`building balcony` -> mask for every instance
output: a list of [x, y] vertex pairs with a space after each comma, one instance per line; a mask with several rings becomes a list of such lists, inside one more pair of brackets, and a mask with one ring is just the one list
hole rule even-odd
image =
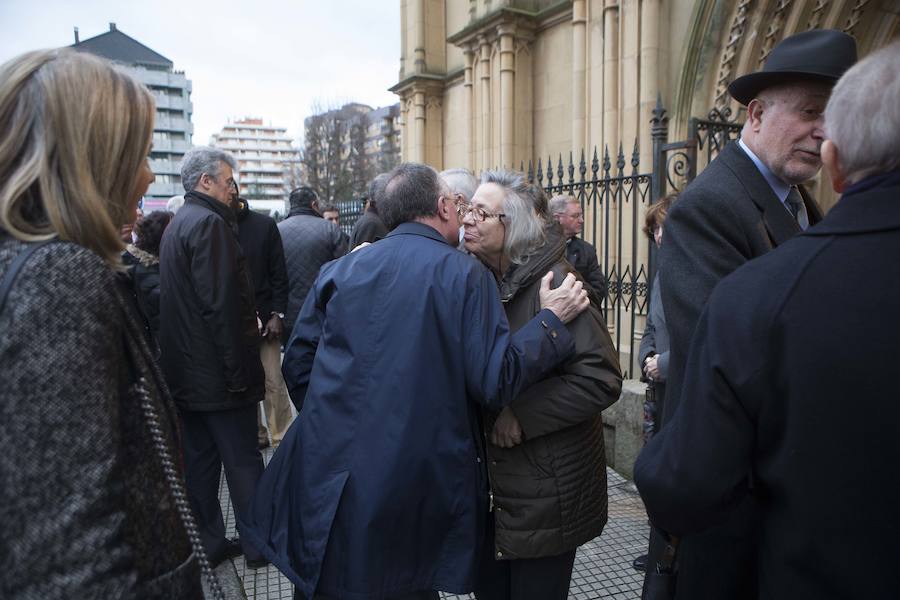
[[285, 184], [284, 179], [280, 178], [266, 177], [261, 177], [255, 178], [245, 175], [241, 179], [241, 183], [245, 185], [255, 184], [264, 185], [271, 185], [284, 186]]
[[178, 161], [165, 159], [149, 159], [149, 165], [154, 174], [159, 175], [174, 175], [180, 177], [180, 169], [181, 165], [179, 159]]
[[250, 166], [246, 164], [239, 169], [243, 175], [248, 176], [256, 174], [255, 176], [275, 175], [280, 178], [284, 172], [284, 168], [280, 166], [276, 167], [261, 166], [255, 165]]
[[186, 153], [192, 146], [191, 144], [184, 140], [153, 139], [152, 152], [165, 152], [173, 154], [182, 155]]
[[192, 103], [184, 98], [184, 96], [174, 96], [172, 95], [159, 93], [154, 95], [156, 106], [159, 109], [182, 111], [192, 112]]
[[131, 70], [143, 84], [150, 86], [191, 90], [191, 85], [183, 73], [179, 73], [144, 69], [145, 68], [132, 68]]
[[189, 133], [193, 133], [193, 124], [189, 121], [183, 118], [167, 116], [168, 115], [158, 115], [155, 122], [154, 129], [158, 131], [175, 131]]
[[153, 182], [145, 195], [146, 197], [169, 198], [176, 195], [182, 195], [185, 193], [182, 183], [178, 182]]

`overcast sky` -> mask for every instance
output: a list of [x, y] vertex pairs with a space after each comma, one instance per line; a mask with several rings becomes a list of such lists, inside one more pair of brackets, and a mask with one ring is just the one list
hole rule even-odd
[[289, 134], [295, 138], [302, 133], [302, 123], [315, 99], [328, 104], [355, 100], [375, 107], [395, 103], [398, 98], [386, 89], [397, 82], [400, 46], [399, 0], [221, 0], [159, 0], [136, 2], [125, 0], [0, 0], [0, 62], [32, 49], [74, 44], [73, 28], [78, 26], [81, 40], [109, 31], [109, 22], [115, 22], [119, 30], [166, 57], [193, 82], [193, 102], [194, 144], [204, 144], [230, 119], [248, 116], [262, 117], [266, 123], [288, 127]]

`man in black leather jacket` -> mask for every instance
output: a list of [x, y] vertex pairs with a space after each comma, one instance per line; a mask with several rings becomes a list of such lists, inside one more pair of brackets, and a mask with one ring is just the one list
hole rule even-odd
[[[185, 154], [181, 177], [187, 192], [184, 205], [164, 233], [160, 253], [160, 331], [161, 365], [181, 416], [188, 497], [198, 521], [201, 538], [213, 563], [239, 552], [227, 539], [218, 494], [220, 475], [223, 463], [239, 525], [264, 466], [257, 447], [256, 412], [264, 394], [264, 374], [259, 355], [260, 340], [253, 287], [244, 255], [237, 241], [235, 215], [229, 205], [235, 160], [228, 154], [215, 148], [197, 147]], [[247, 543], [242, 547], [249, 565], [263, 560], [259, 552]]]

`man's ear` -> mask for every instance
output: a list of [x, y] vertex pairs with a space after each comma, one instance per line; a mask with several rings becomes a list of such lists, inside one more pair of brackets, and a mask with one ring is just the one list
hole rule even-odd
[[761, 119], [766, 107], [764, 102], [760, 98], [755, 98], [747, 105], [747, 121], [750, 122], [752, 131], [758, 132], [761, 126]]
[[[450, 207], [452, 203], [451, 199], [450, 199], [443, 195], [440, 195], [438, 201], [438, 213], [441, 219], [445, 221], [449, 221], [451, 216]], [[453, 209], [455, 210], [455, 206]]]
[[830, 140], [825, 140], [822, 145], [820, 151], [822, 161], [825, 168], [832, 181], [832, 187], [835, 192], [842, 193], [846, 188], [848, 183], [846, 180], [840, 161], [838, 147]]

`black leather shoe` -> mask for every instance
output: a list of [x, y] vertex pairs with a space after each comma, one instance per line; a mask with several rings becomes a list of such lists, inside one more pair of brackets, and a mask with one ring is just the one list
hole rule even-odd
[[646, 566], [648, 558], [648, 554], [644, 554], [639, 556], [634, 559], [632, 565], [635, 570], [645, 572], [646, 570]]
[[245, 563], [247, 568], [255, 570], [265, 567], [271, 563], [265, 558], [261, 558], [257, 559], [246, 560]]
[[212, 568], [216, 567], [227, 559], [232, 559], [243, 554], [241, 543], [239, 538], [234, 538], [230, 539], [227, 539], [223, 550], [218, 554], [214, 556], [210, 556], [209, 561]]

